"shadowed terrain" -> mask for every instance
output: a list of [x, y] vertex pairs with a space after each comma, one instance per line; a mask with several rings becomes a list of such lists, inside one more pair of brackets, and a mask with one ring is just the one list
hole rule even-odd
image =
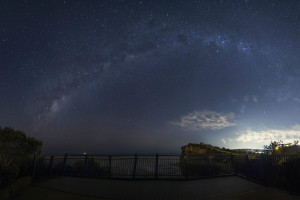
[[37, 199], [91, 199], [300, 199], [300, 197], [281, 190], [260, 185], [236, 176], [229, 176], [231, 177], [226, 177], [186, 181], [155, 181], [149, 180], [145, 181], [141, 180], [137, 181], [119, 180], [113, 180], [93, 179], [83, 178], [63, 177], [52, 179], [38, 183], [23, 192], [17, 199]]

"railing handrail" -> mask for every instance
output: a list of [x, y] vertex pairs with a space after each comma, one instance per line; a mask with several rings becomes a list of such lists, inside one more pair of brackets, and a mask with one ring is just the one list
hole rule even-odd
[[[135, 155], [142, 156], [154, 156], [154, 158], [157, 154], [160, 156], [218, 156], [232, 156], [230, 155], [237, 156], [253, 155], [257, 155], [258, 156], [263, 154], [172, 154], [164, 153], [146, 154], [110, 154], [74, 154], [70, 153], [58, 154], [50, 154], [46, 153], [48, 154], [39, 154], [39, 156], [66, 156], [64, 155], [73, 156], [132, 156], [134, 157]], [[266, 155], [265, 153], [264, 155]], [[267, 156], [269, 156], [268, 154]]]
[[[202, 177], [202, 176], [229, 175], [235, 174], [245, 176], [249, 178], [265, 182], [265, 184], [276, 184], [280, 182], [283, 175], [276, 176], [277, 172], [286, 173], [286, 177], [282, 180], [281, 184], [285, 184], [290, 176], [291, 170], [286, 168], [287, 164], [291, 167], [300, 166], [300, 155], [240, 154], [241, 155], [229, 154], [211, 154], [193, 155], [171, 154], [160, 154], [155, 154], [42, 154], [34, 156], [32, 164], [32, 176], [39, 174], [48, 176], [59, 175], [84, 176], [97, 176], [101, 178], [126, 178], [135, 179], [139, 178], [156, 179], [163, 179], [167, 177], [184, 180]], [[37, 173], [41, 169], [41, 173]]]

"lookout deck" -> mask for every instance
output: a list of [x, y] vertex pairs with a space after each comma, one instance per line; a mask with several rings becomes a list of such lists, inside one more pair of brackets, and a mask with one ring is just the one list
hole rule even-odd
[[[170, 199], [174, 200], [185, 199], [183, 200], [192, 199], [211, 199], [209, 200], [233, 199], [300, 199], [300, 197], [278, 189], [264, 186], [247, 180], [237, 176], [230, 176], [228, 177], [224, 177], [194, 180], [185, 181], [149, 180], [113, 180], [67, 177], [59, 177], [38, 183], [33, 186], [44, 190], [53, 191], [58, 191], [87, 198], [88, 199], [128, 199], [132, 200], [139, 199], [147, 200], [148, 199], [162, 200]], [[43, 199], [47, 199], [46, 194]]]

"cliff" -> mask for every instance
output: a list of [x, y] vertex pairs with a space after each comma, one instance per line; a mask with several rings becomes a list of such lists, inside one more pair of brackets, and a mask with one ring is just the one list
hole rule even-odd
[[197, 155], [214, 154], [232, 154], [231, 150], [223, 148], [221, 148], [207, 144], [202, 143], [198, 144], [194, 144], [190, 143], [189, 144], [181, 147], [182, 153], [181, 151], [181, 155]]

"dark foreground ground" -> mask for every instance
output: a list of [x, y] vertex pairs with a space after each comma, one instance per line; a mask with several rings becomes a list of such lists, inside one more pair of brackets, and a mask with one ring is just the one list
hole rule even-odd
[[174, 200], [179, 199], [200, 199], [221, 200], [226, 199], [230, 200], [243, 199], [247, 200], [260, 199], [264, 200], [271, 199], [282, 199], [286, 200], [295, 199], [300, 199], [300, 196], [293, 195], [285, 191], [270, 187], [266, 187], [236, 176], [232, 176], [228, 177], [224, 177], [207, 179], [184, 181], [173, 181], [137, 180], [133, 181], [123, 180], [109, 180], [66, 177], [61, 177], [41, 182], [23, 191], [17, 200], [29, 199], [32, 200], [38, 199], [45, 200], [51, 199], [60, 200], [81, 200], [85, 199], [90, 200], [103, 199], [113, 199], [148, 200], [170, 199]]

